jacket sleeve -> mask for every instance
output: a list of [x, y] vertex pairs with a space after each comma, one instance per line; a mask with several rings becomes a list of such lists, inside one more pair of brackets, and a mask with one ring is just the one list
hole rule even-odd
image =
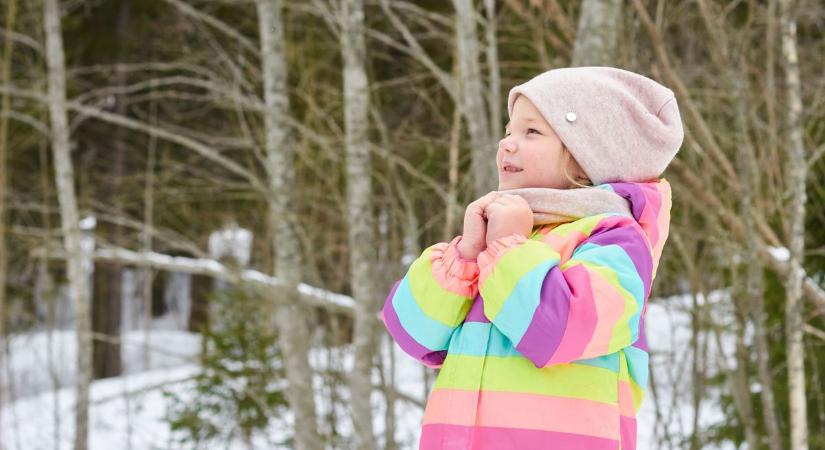
[[515, 234], [495, 240], [477, 257], [480, 270], [479, 287], [486, 317], [511, 341], [518, 351], [539, 367], [597, 357], [615, 352], [634, 343], [639, 338], [639, 324], [651, 287], [653, 268], [652, 254], [647, 239], [638, 223], [631, 217], [614, 214], [599, 214], [561, 225], [542, 240], [529, 240], [523, 236]]
[[445, 358], [452, 333], [464, 320], [478, 292], [478, 266], [476, 260], [468, 260], [461, 257], [457, 248], [462, 236], [457, 236], [452, 241], [435, 244], [425, 250], [411, 265], [405, 276], [394, 284], [385, 302], [381, 316], [389, 333], [405, 352], [430, 367], [437, 368], [441, 366]]

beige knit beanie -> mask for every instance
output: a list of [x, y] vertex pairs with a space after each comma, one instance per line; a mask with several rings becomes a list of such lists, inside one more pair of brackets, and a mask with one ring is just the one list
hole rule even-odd
[[508, 113], [512, 115], [514, 102], [519, 94], [524, 95], [534, 104], [561, 139], [594, 185], [617, 181], [638, 182], [654, 180], [660, 176], [678, 151], [683, 141], [684, 133], [676, 98], [671, 90], [651, 79], [636, 73], [612, 67], [588, 66], [549, 70], [511, 89], [508, 96]]

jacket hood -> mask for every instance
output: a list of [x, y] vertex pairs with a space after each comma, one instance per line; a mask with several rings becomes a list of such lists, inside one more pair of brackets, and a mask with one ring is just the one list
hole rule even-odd
[[602, 184], [596, 187], [611, 190], [625, 199], [629, 202], [632, 215], [644, 232], [650, 244], [653, 254], [654, 267], [658, 265], [664, 244], [669, 233], [672, 198], [671, 186], [665, 178], [645, 182], [615, 182]]

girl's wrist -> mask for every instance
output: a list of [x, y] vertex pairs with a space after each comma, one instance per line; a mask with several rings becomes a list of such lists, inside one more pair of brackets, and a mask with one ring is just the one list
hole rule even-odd
[[458, 253], [460, 258], [466, 262], [475, 262], [478, 255], [482, 249], [473, 248], [472, 246], [467, 246], [463, 238], [458, 240], [457, 247]]

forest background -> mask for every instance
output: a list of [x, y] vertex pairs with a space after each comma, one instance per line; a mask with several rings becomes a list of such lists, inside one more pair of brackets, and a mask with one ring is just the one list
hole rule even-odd
[[[675, 90], [685, 127], [684, 146], [664, 175], [674, 188], [671, 229], [649, 303], [661, 347], [651, 346], [652, 373], [646, 406], [651, 419], [639, 422], [649, 448], [825, 449], [825, 76], [825, 4], [816, 0], [483, 0], [421, 1], [387, 0], [1, 0], [2, 44], [0, 63], [0, 448], [192, 448], [387, 448], [415, 448], [417, 424], [436, 371], [414, 365], [392, 345], [376, 315], [391, 285], [426, 247], [459, 234], [465, 205], [496, 187], [494, 156], [507, 116], [505, 101], [508, 88], [552, 67], [610, 64], [647, 75]], [[158, 416], [142, 422], [141, 404]], [[100, 424], [118, 419], [115, 431]], [[113, 413], [106, 404], [126, 402]]]

